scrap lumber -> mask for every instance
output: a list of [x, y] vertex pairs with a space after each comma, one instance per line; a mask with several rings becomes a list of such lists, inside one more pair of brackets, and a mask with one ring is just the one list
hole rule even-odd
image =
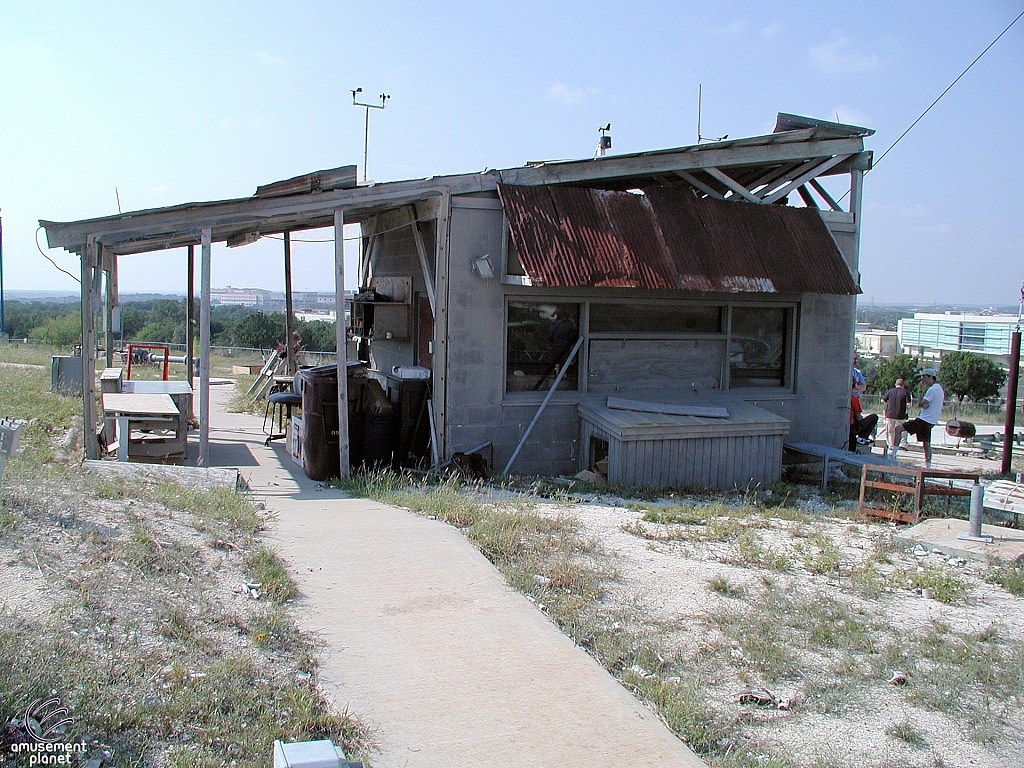
[[613, 397], [607, 397], [607, 408], [661, 414], [729, 419], [729, 412], [725, 407], [715, 406], [706, 406], [645, 402]]

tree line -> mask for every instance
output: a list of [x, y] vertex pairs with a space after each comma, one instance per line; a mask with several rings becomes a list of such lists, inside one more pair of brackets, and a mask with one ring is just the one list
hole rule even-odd
[[[972, 352], [949, 352], [942, 357], [937, 370], [937, 378], [946, 393], [957, 397], [959, 401], [969, 400], [977, 402], [997, 397], [1007, 377], [1007, 372], [1000, 366], [988, 358]], [[862, 369], [867, 385], [867, 392], [875, 394], [883, 394], [893, 387], [898, 378], [904, 379], [906, 388], [913, 393], [920, 382], [922, 369], [932, 367], [932, 363], [906, 354], [899, 354], [890, 359], [873, 360], [862, 357]]]
[[[37, 340], [58, 346], [71, 346], [81, 341], [81, 312], [80, 303], [5, 301], [5, 325], [10, 338]], [[285, 316], [283, 312], [262, 313], [250, 307], [213, 306], [210, 315], [211, 341], [212, 345], [253, 348], [268, 350], [285, 343]], [[186, 340], [186, 300], [153, 299], [148, 301], [128, 302], [121, 305], [121, 319], [124, 341], [183, 344]], [[335, 323], [330, 321], [302, 321], [295, 319], [293, 325], [303, 347], [309, 351], [336, 352]], [[193, 310], [198, 319], [198, 300]]]

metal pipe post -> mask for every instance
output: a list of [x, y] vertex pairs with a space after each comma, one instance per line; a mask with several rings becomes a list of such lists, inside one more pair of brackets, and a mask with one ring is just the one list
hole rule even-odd
[[1016, 407], [1020, 366], [1021, 340], [1021, 332], [1019, 327], [1012, 333], [1009, 378], [1007, 392], [1007, 399], [1004, 426], [1004, 437], [1001, 470], [1002, 474], [1008, 474], [1011, 470]]
[[187, 285], [185, 334], [186, 338], [186, 372], [188, 384], [191, 389], [194, 383], [194, 332], [195, 328], [194, 305], [194, 245], [189, 245], [187, 249]]
[[584, 341], [582, 334], [577, 340], [570, 354], [558, 374], [512, 455], [506, 465], [502, 474], [507, 475], [536, 424], [565, 374], [575, 358]]
[[294, 331], [294, 325], [292, 291], [291, 256], [291, 249], [290, 232], [286, 231], [282, 234], [284, 238], [284, 269], [286, 312], [285, 324], [286, 336], [286, 354], [288, 374], [294, 377], [297, 371], [297, 364], [292, 336]]
[[970, 502], [970, 513], [969, 520], [971, 536], [980, 538], [983, 513], [984, 487], [979, 484], [975, 484], [971, 489]]
[[210, 319], [211, 297], [211, 265], [212, 231], [209, 227], [201, 230], [201, 268], [200, 337], [200, 433], [198, 467], [210, 467], [209, 446], [210, 418], [210, 358], [211, 336]]

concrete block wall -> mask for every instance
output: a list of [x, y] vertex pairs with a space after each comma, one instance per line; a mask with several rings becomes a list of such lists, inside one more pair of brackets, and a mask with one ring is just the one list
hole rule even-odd
[[[375, 367], [384, 372], [390, 372], [393, 366], [409, 366], [413, 364], [415, 344], [415, 293], [425, 291], [425, 284], [412, 230], [409, 226], [399, 226], [403, 220], [396, 214], [383, 215], [377, 218], [376, 229], [383, 232], [378, 238], [371, 276], [412, 276], [413, 301], [410, 305], [410, 338], [406, 340], [375, 339], [372, 346], [372, 359]], [[432, 241], [426, 240], [424, 244], [429, 255], [435, 253]]]
[[[453, 197], [450, 224], [448, 278], [448, 368], [446, 402], [446, 441], [449, 452], [464, 450], [490, 440], [494, 445], [495, 469], [503, 468], [537, 409], [542, 393], [504, 395], [506, 295], [514, 295], [539, 300], [556, 295], [580, 300], [627, 296], [642, 300], [656, 295], [649, 292], [583, 289], [555, 291], [504, 285], [498, 278], [482, 279], [470, 269], [472, 260], [488, 254], [496, 272], [500, 271], [503, 217], [495, 196]], [[743, 399], [791, 420], [790, 440], [805, 440], [833, 446], [843, 445], [848, 429], [848, 392], [855, 309], [855, 297], [811, 295], [788, 297], [766, 295], [742, 298], [797, 303], [796, 374], [793, 390], [743, 391]], [[559, 474], [579, 470], [581, 425], [576, 409], [577, 393], [557, 392], [516, 461], [515, 474]], [[384, 235], [378, 252], [377, 274], [414, 274], [414, 290], [424, 290], [412, 234], [408, 228]], [[412, 342], [376, 342], [375, 357], [378, 367], [412, 364]], [[735, 302], [741, 297], [657, 292], [656, 298]]]

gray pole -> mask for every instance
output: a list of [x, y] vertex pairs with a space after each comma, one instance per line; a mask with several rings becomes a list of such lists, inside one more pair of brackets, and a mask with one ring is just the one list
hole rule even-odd
[[338, 380], [339, 462], [339, 477], [346, 480], [350, 474], [350, 459], [347, 374], [347, 334], [345, 320], [345, 276], [344, 253], [344, 210], [340, 208], [334, 210], [335, 264], [337, 369]]
[[2, 219], [0, 219], [0, 338], [2, 338], [6, 332], [4, 303], [3, 292], [3, 249], [2, 226]]
[[1015, 424], [1015, 417], [1020, 366], [1021, 340], [1021, 333], [1019, 327], [1012, 333], [1011, 342], [1010, 365], [1004, 426], [1004, 432], [1001, 471], [1002, 475], [1010, 473], [1012, 466], [1012, 452]]
[[570, 366], [583, 343], [584, 337], [580, 334], [570, 354], [566, 360], [525, 432], [503, 471], [504, 476], [508, 474], [519, 453], [546, 407], [553, 394]]
[[201, 230], [201, 262], [200, 341], [200, 437], [198, 467], [210, 467], [209, 446], [210, 416], [210, 354], [211, 340], [210, 317], [212, 229], [206, 228]]
[[994, 536], [982, 534], [982, 523], [984, 500], [984, 487], [976, 483], [971, 489], [970, 502], [969, 529], [966, 533], [962, 531], [957, 534], [957, 540], [971, 541], [991, 544], [994, 540]]
[[[189, 245], [187, 251], [187, 275], [186, 320], [185, 327], [187, 381], [190, 388], [194, 386], [194, 332], [195, 328], [194, 305], [194, 245]], [[194, 414], [190, 413], [189, 418]]]

